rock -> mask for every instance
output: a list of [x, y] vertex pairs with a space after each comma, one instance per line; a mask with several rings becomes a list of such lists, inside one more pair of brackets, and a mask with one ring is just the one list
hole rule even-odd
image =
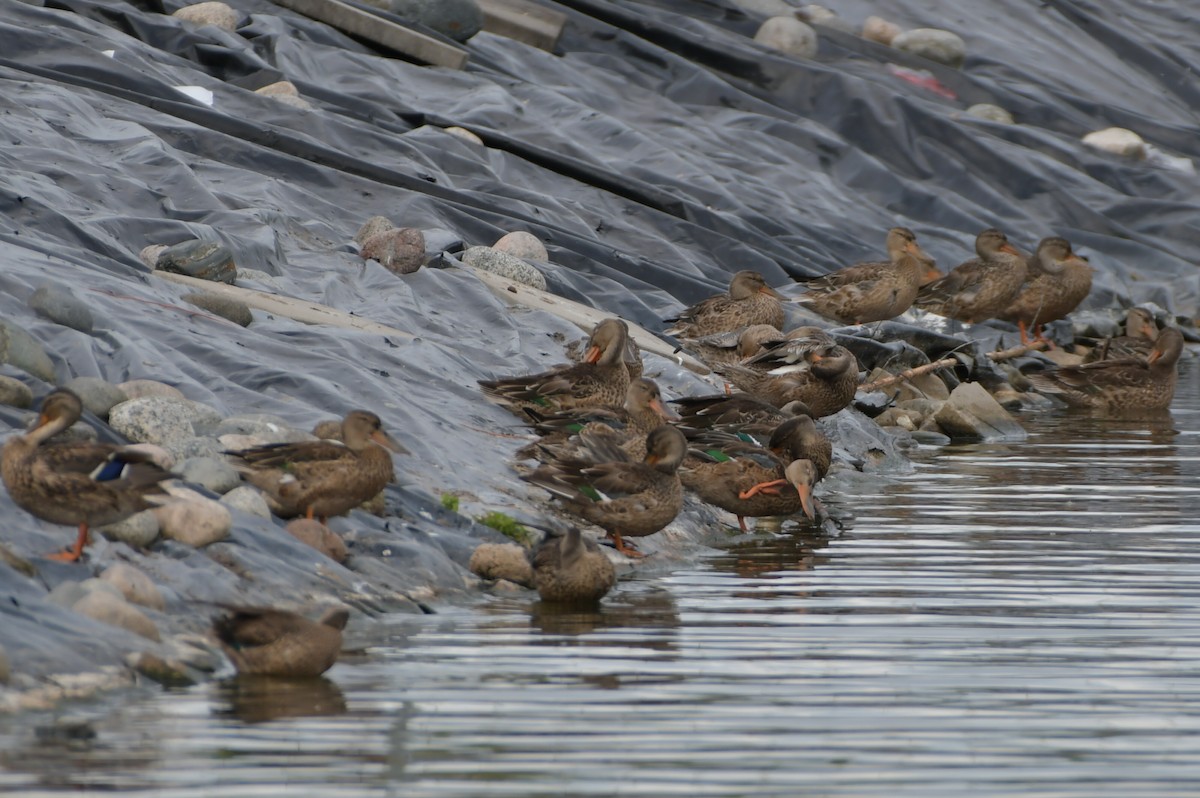
[[993, 104], [982, 103], [969, 106], [964, 113], [973, 117], [1003, 124], [1014, 124], [1014, 119], [1010, 112], [999, 106]]
[[0, 645], [0, 684], [7, 684], [11, 675], [11, 667], [6, 653], [3, 647]]
[[948, 31], [930, 28], [919, 28], [900, 33], [891, 42], [894, 48], [920, 56], [930, 60], [959, 69], [965, 61], [965, 42], [957, 35]]
[[277, 102], [305, 111], [310, 111], [314, 109], [314, 105], [303, 97], [286, 94], [277, 94], [270, 97]]
[[478, 135], [467, 129], [457, 126], [444, 127], [445, 132], [476, 145], [483, 146], [484, 142]]
[[125, 445], [125, 450], [141, 453], [148, 457], [151, 461], [164, 470], [170, 471], [178, 461], [163, 447], [149, 443], [138, 443]]
[[188, 672], [188, 668], [182, 663], [175, 660], [167, 659], [151, 652], [132, 652], [126, 659], [127, 664], [138, 673], [165, 687], [188, 687], [197, 684], [197, 680]]
[[468, 567], [471, 572], [484, 579], [499, 580], [506, 580], [528, 587], [533, 587], [533, 571], [526, 550], [520, 546], [513, 544], [484, 543], [478, 546], [471, 555]]
[[764, 18], [789, 15], [795, 12], [794, 8], [784, 0], [734, 0], [734, 4], [740, 9], [749, 14], [760, 18]]
[[46, 382], [52, 383], [56, 382], [53, 364], [41, 345], [23, 329], [12, 322], [0, 321], [0, 362], [10, 364]]
[[155, 380], [143, 379], [135, 379], [118, 384], [117, 387], [131, 400], [154, 396], [181, 399], [186, 399], [185, 395], [177, 388]]
[[257, 489], [248, 485], [242, 485], [228, 492], [220, 499], [221, 503], [231, 508], [266, 519], [271, 518], [271, 512], [265, 499]]
[[102, 419], [107, 419], [111, 410], [115, 405], [128, 401], [129, 397], [117, 386], [101, 378], [84, 376], [72, 379], [63, 386], [77, 394], [86, 409]]
[[359, 509], [378, 517], [386, 517], [386, 491], [381, 491], [373, 497], [359, 505]]
[[425, 244], [422, 232], [414, 228], [395, 228], [372, 235], [364, 241], [360, 253], [363, 258], [377, 261], [391, 272], [398, 274], [409, 274], [418, 270], [425, 263]]
[[236, 277], [236, 267], [231, 250], [219, 241], [191, 240], [168, 247], [159, 254], [155, 265], [157, 270], [180, 274], [201, 279], [232, 284]]
[[818, 50], [817, 34], [812, 27], [793, 16], [776, 16], [765, 21], [759, 28], [753, 40], [765, 46], [796, 58], [811, 59], [816, 57]]
[[512, 280], [544, 291], [547, 286], [545, 278], [535, 267], [512, 255], [482, 246], [474, 246], [467, 249], [461, 256], [462, 262], [468, 266], [495, 273]]
[[65, 287], [51, 284], [46, 284], [35, 290], [28, 300], [28, 306], [39, 315], [66, 327], [88, 334], [93, 331], [94, 321], [90, 308], [69, 289]]
[[484, 16], [481, 8], [476, 0], [390, 0], [389, 4], [391, 12], [410, 20], [418, 22], [458, 42], [465, 42], [481, 30], [484, 23]]
[[103, 590], [96, 590], [87, 593], [72, 606], [73, 611], [103, 623], [122, 628], [146, 638], [156, 641], [161, 639], [155, 623], [141, 611], [118, 596]]
[[952, 442], [950, 437], [938, 432], [926, 430], [916, 430], [911, 433], [912, 440], [925, 445], [943, 446], [948, 445]]
[[122, 600], [125, 600], [123, 595], [117, 586], [109, 582], [93, 577], [84, 580], [78, 583], [80, 588], [84, 594], [98, 591], [107, 593]]
[[389, 231], [395, 229], [395, 225], [387, 218], [382, 216], [373, 216], [366, 221], [359, 229], [356, 233], [353, 240], [361, 247], [367, 240], [377, 234]]
[[1113, 127], [1086, 134], [1081, 140], [1084, 145], [1096, 150], [1115, 154], [1132, 159], [1141, 160], [1147, 158], [1147, 147], [1145, 142], [1137, 133], [1124, 128]]
[[228, 435], [252, 436], [263, 443], [296, 442], [313, 439], [311, 435], [293, 427], [281, 417], [271, 414], [240, 414], [223, 419], [216, 427], [213, 433], [221, 439]]
[[139, 253], [139, 258], [149, 269], [154, 270], [156, 266], [157, 260], [160, 254], [167, 249], [167, 245], [156, 244], [144, 247]]
[[239, 15], [233, 8], [223, 2], [203, 2], [192, 5], [186, 6], [175, 11], [172, 16], [200, 25], [210, 24], [231, 32], [236, 31]]
[[532, 234], [524, 231], [514, 231], [506, 234], [496, 241], [492, 248], [497, 251], [504, 252], [519, 258], [538, 261], [549, 261], [549, 255], [542, 241]]
[[289, 522], [285, 528], [292, 536], [338, 563], [343, 563], [348, 556], [348, 551], [345, 543], [340, 536], [315, 519], [298, 518]]
[[234, 298], [206, 292], [198, 293], [189, 293], [182, 296], [184, 301], [243, 327], [248, 327], [254, 319], [248, 304]]
[[[850, 34], [854, 34], [858, 32], [850, 22], [841, 17], [835, 12], [823, 6], [812, 4], [791, 10], [798, 19], [813, 25], [817, 25], [841, 31]], [[788, 11], [773, 13], [767, 16], [786, 16]]]
[[33, 403], [33, 393], [31, 389], [16, 378], [0, 375], [0, 404], [25, 409], [30, 408]]
[[190, 634], [186, 633], [175, 636], [167, 641], [167, 645], [169, 656], [190, 668], [207, 673], [212, 673], [218, 670], [223, 665], [225, 658], [211, 639], [198, 634]]
[[106, 539], [124, 543], [136, 549], [145, 549], [154, 543], [160, 535], [160, 525], [157, 517], [152, 510], [144, 510], [115, 523], [103, 526], [97, 529]]
[[195, 548], [200, 548], [228, 537], [232, 526], [232, 517], [227, 507], [213, 500], [198, 498], [197, 499], [177, 501], [150, 510], [158, 517], [162, 536]]
[[922, 399], [945, 400], [949, 398], [950, 392], [944, 381], [936, 374], [923, 374], [908, 379], [888, 390], [896, 390], [896, 401], [902, 402], [914, 399]]
[[207, 436], [197, 436], [176, 442], [165, 448], [171, 458], [176, 462], [181, 462], [193, 457], [222, 457], [223, 446], [215, 439]]
[[88, 593], [79, 582], [71, 581], [64, 581], [55, 586], [45, 597], [46, 601], [57, 606], [69, 609]]
[[1027, 436], [1026, 430], [978, 383], [969, 382], [961, 384], [952, 391], [949, 399], [935, 415], [935, 419], [941, 430], [955, 440], [1010, 441], [1024, 440]]
[[314, 107], [300, 95], [295, 85], [289, 81], [279, 81], [255, 90], [256, 94], [263, 95], [292, 106], [306, 110], [310, 110]]
[[194, 411], [185, 405], [186, 401], [159, 396], [147, 396], [142, 398], [132, 399], [113, 406], [109, 414], [109, 424], [117, 431], [133, 441], [153, 443], [166, 447], [173, 443], [178, 443], [195, 435], [191, 419]]
[[98, 578], [115, 586], [127, 601], [160, 611], [165, 610], [166, 603], [159, 588], [149, 576], [139, 569], [127, 563], [122, 562], [113, 565], [103, 571]]
[[199, 485], [218, 494], [225, 494], [241, 485], [241, 477], [235, 468], [223, 459], [208, 457], [194, 457], [183, 461], [176, 469], [176, 473], [187, 482]]
[[890, 46], [898, 35], [902, 32], [900, 26], [877, 16], [869, 16], [863, 23], [861, 34], [863, 38]]
[[889, 407], [873, 419], [880, 427], [898, 427], [910, 431], [916, 430], [920, 423], [920, 418], [914, 420], [914, 413], [897, 407]]

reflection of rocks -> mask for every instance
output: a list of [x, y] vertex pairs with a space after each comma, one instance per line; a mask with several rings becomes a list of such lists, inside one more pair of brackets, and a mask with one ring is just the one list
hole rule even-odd
[[[653, 589], [638, 593], [622, 592], [609, 596], [598, 609], [584, 609], [541, 602], [534, 603], [531, 612], [531, 626], [545, 635], [581, 636], [605, 630], [628, 629], [645, 629], [658, 630], [659, 634], [644, 637], [634, 636], [623, 639], [624, 645], [661, 650], [674, 650], [673, 631], [681, 625], [672, 594], [666, 590]], [[588, 640], [580, 640], [579, 644], [590, 644]]]
[[241, 675], [223, 681], [217, 686], [213, 700], [216, 715], [235, 717], [245, 723], [262, 723], [284, 718], [333, 716], [345, 714], [347, 708], [344, 695], [335, 683], [324, 677], [301, 679]]
[[725, 547], [722, 554], [709, 560], [709, 564], [714, 570], [731, 573], [746, 578], [778, 577], [786, 573], [811, 570], [814, 566], [815, 552], [830, 542], [829, 536], [807, 530], [795, 530], [790, 533], [775, 535], [767, 538], [759, 537], [738, 541]]

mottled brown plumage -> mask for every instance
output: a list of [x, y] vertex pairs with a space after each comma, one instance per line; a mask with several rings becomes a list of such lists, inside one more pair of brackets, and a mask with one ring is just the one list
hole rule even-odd
[[548, 412], [584, 407], [622, 407], [631, 376], [624, 361], [628, 338], [628, 326], [620, 319], [610, 318], [600, 322], [593, 331], [590, 344], [581, 363], [564, 365], [538, 374], [479, 381], [487, 398], [519, 414], [526, 408]]
[[746, 270], [737, 273], [733, 276], [728, 294], [720, 294], [704, 300], [684, 310], [679, 316], [664, 320], [673, 325], [666, 330], [667, 335], [694, 339], [707, 335], [741, 329], [752, 325], [765, 324], [781, 330], [785, 317], [780, 294], [768, 286], [763, 276], [758, 272]]
[[315, 622], [295, 613], [271, 608], [251, 607], [227, 607], [228, 613], [213, 620], [212, 631], [222, 649], [240, 673], [295, 678], [320, 676], [334, 664], [342, 648], [342, 632], [350, 616], [347, 609], [339, 607], [329, 609]]
[[1148, 358], [1135, 357], [1104, 360], [1077, 366], [1062, 367], [1029, 376], [1038, 391], [1055, 396], [1072, 406], [1118, 413], [1161, 410], [1169, 408], [1174, 396], [1177, 379], [1177, 363], [1184, 346], [1182, 334], [1175, 327], [1161, 330]]
[[50, 438], [68, 428], [81, 418], [83, 406], [78, 396], [66, 389], [58, 389], [44, 397], [35, 428], [26, 434], [12, 436], [4, 444], [0, 471], [9, 495], [18, 506], [40, 519], [54, 523], [79, 527], [76, 542], [69, 551], [50, 555], [54, 559], [73, 561], [81, 556], [90, 527], [114, 523], [151, 506], [148, 497], [162, 493], [159, 483], [174, 476], [151, 461], [147, 454], [122, 446], [82, 441], [52, 442]]
[[902, 226], [890, 229], [886, 241], [890, 261], [860, 263], [805, 282], [808, 289], [798, 300], [823, 316], [847, 324], [858, 324], [891, 319], [903, 313], [911, 306], [932, 266], [932, 259], [921, 250], [912, 231]]
[[1104, 360], [1137, 357], [1144, 358], [1148, 356], [1159, 334], [1159, 329], [1154, 315], [1146, 309], [1136, 307], [1128, 309], [1124, 325], [1125, 334], [1100, 341], [1084, 358], [1084, 364]]
[[852, 402], [858, 386], [858, 365], [853, 353], [837, 344], [827, 343], [807, 349], [796, 363], [781, 366], [770, 371], [761, 371], [748, 365], [730, 364], [718, 367], [714, 370], [741, 390], [756, 398], [781, 407], [793, 401], [799, 401], [809, 408], [813, 417], [818, 418], [837, 412]]
[[738, 362], [759, 352], [765, 343], [784, 339], [784, 334], [774, 326], [765, 324], [758, 324], [735, 330], [712, 334], [693, 339], [680, 339], [681, 348], [710, 366], [723, 363]]
[[680, 431], [664, 424], [648, 434], [646, 443], [647, 453], [642, 461], [636, 461], [606, 437], [580, 436], [586, 445], [581, 454], [542, 465], [522, 479], [545, 489], [563, 502], [569, 510], [604, 529], [622, 553], [637, 557], [636, 550], [624, 543], [624, 537], [640, 537], [655, 533], [671, 522], [682, 508], [682, 491], [677, 470], [686, 452], [686, 440]]
[[1027, 260], [1027, 277], [1022, 289], [999, 318], [1016, 323], [1020, 326], [1023, 341], [1027, 341], [1026, 330], [1033, 330], [1038, 337], [1038, 327], [1067, 316], [1087, 297], [1091, 290], [1093, 271], [1089, 264], [1074, 254], [1069, 241], [1060, 237], [1048, 237], [1039, 242], [1036, 253]]
[[780, 424], [797, 415], [812, 415], [806, 405], [798, 401], [790, 402], [781, 407], [754, 398], [746, 394], [716, 394], [671, 400], [679, 409], [680, 418], [678, 425], [688, 435], [690, 430], [700, 431], [711, 430], [734, 432], [745, 430], [753, 434], [770, 433]]
[[394, 477], [392, 458], [388, 450], [408, 453], [384, 431], [377, 415], [363, 410], [353, 410], [342, 421], [342, 443], [326, 441], [269, 444], [244, 450], [224, 452], [236, 459], [235, 466], [246, 481], [263, 491], [271, 511], [282, 518], [302, 516], [324, 519], [345, 513], [377, 495]]
[[533, 557], [533, 570], [535, 587], [543, 601], [568, 604], [596, 604], [616, 583], [616, 572], [608, 557], [593, 540], [585, 537], [577, 527], [571, 526], [565, 534], [548, 536], [538, 548]]
[[991, 228], [981, 232], [977, 237], [975, 246], [978, 257], [962, 263], [945, 276], [922, 287], [913, 305], [924, 310], [969, 323], [976, 323], [993, 318], [1006, 310], [1019, 291], [1027, 273], [1026, 259], [1007, 240], [1006, 236], [999, 230]]

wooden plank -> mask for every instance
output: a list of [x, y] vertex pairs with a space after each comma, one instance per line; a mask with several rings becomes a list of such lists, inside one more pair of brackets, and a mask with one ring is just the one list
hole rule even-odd
[[392, 22], [379, 16], [335, 0], [273, 0], [278, 4], [318, 21], [323, 22], [354, 36], [367, 40], [410, 57], [418, 62], [455, 69], [464, 69], [468, 59], [467, 51]]
[[[533, 309], [543, 310], [572, 323], [589, 333], [598, 322], [613, 315], [568, 299], [530, 287], [494, 273], [468, 267], [498, 296], [513, 304]], [[699, 374], [708, 374], [712, 371], [698, 360], [682, 352], [675, 352], [673, 346], [632, 322], [627, 322], [633, 339], [640, 349], [665, 357]]]
[[540, 5], [529, 0], [478, 0], [484, 14], [484, 30], [516, 40], [551, 52], [556, 45], [568, 18], [566, 14]]

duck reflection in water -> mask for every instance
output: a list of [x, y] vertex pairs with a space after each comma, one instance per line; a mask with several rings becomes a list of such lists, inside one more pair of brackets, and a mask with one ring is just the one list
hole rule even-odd
[[336, 716], [347, 713], [347, 705], [343, 693], [334, 682], [325, 677], [307, 678], [286, 678], [244, 674], [217, 682], [213, 699], [214, 715], [235, 718], [247, 724], [262, 723], [286, 718]]

